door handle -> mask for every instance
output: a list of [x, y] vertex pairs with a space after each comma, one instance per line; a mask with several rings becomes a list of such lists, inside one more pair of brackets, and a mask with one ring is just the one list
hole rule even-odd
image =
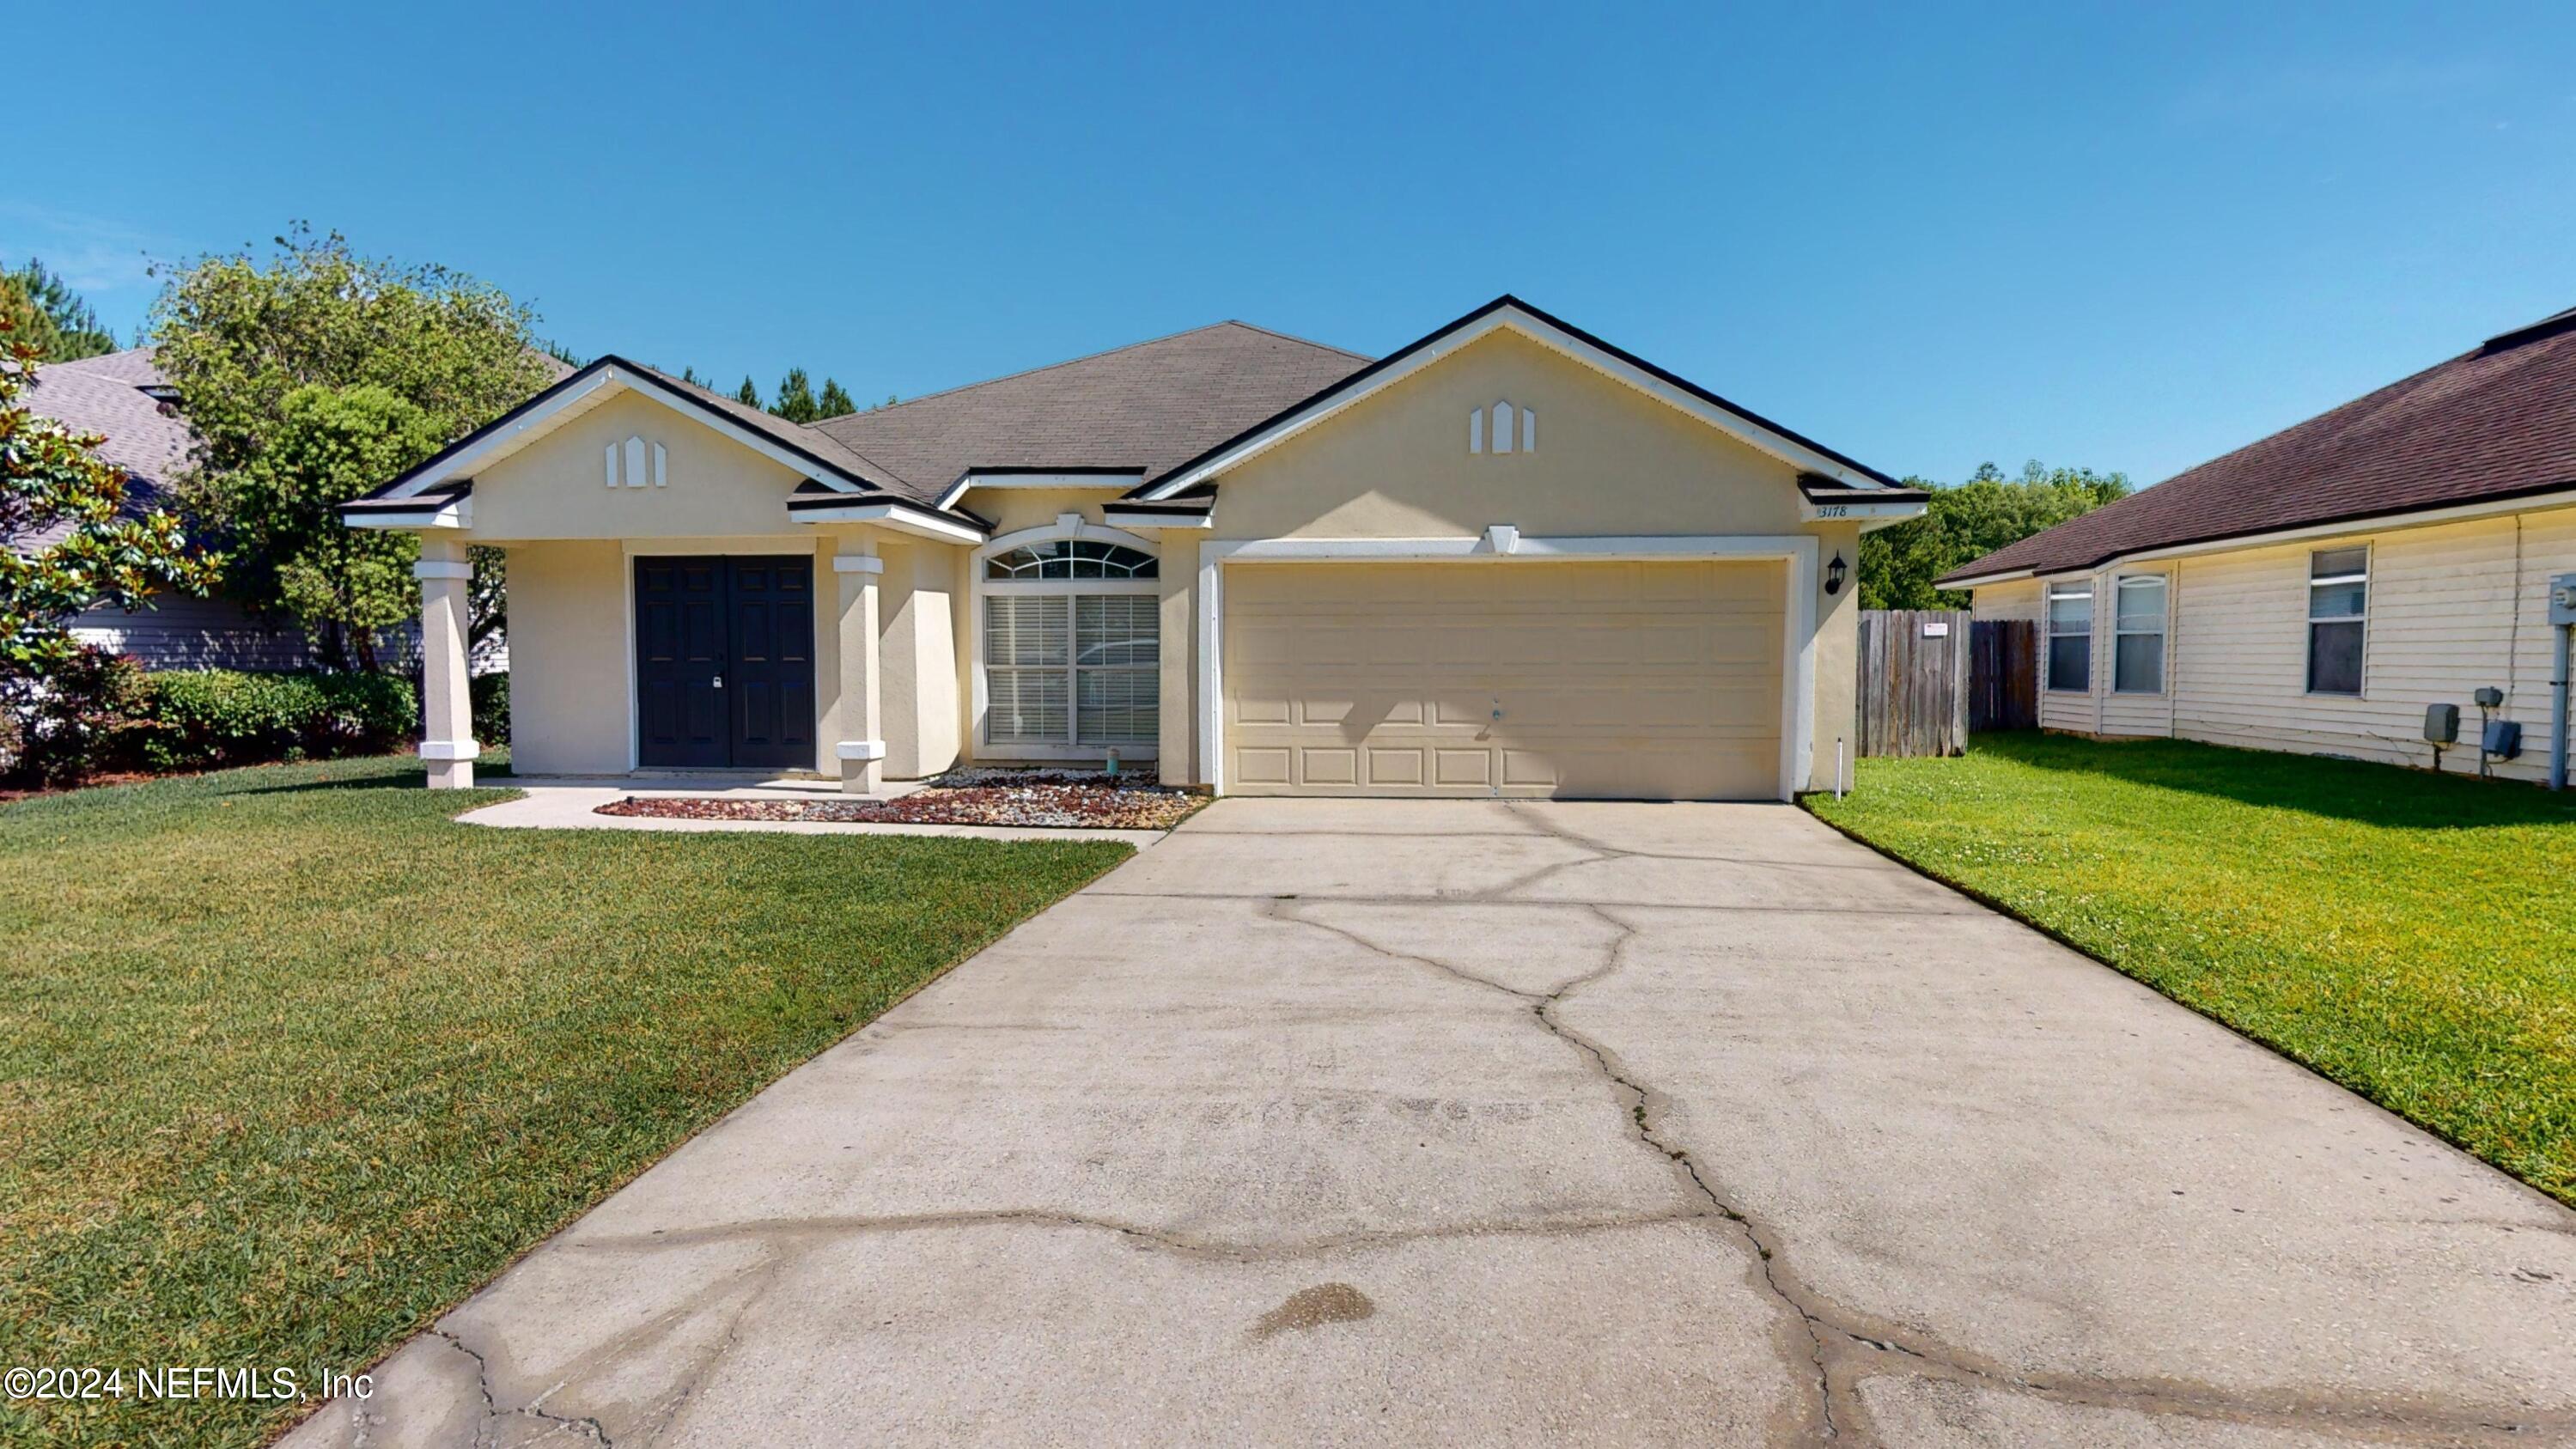
[[716, 674], [712, 680], [712, 687], [721, 690], [724, 686], [722, 674]]

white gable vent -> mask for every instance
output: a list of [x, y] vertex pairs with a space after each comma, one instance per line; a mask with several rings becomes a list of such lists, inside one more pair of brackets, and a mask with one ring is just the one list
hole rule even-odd
[[1470, 410], [1468, 433], [1470, 454], [1502, 454], [1534, 452], [1536, 447], [1536, 415], [1534, 409], [1517, 408], [1507, 400], [1498, 400], [1489, 407], [1479, 406]]
[[614, 442], [605, 445], [603, 455], [605, 487], [614, 488], [621, 486], [631, 488], [662, 487], [667, 485], [667, 456], [665, 446], [657, 442], [649, 443], [638, 435], [632, 435], [621, 444]]

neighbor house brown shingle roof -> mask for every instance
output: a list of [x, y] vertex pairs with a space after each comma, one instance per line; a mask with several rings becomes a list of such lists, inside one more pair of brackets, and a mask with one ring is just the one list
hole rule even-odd
[[2576, 488], [2576, 308], [2494, 338], [2478, 348], [2076, 519], [1998, 550], [1945, 577], [1941, 583], [2023, 571], [2053, 573], [2084, 569], [2145, 550]]
[[1150, 473], [1191, 456], [1356, 372], [1370, 361], [1364, 356], [1230, 321], [810, 425], [808, 433], [821, 433], [889, 471], [902, 488], [934, 502], [967, 469], [1128, 469]]

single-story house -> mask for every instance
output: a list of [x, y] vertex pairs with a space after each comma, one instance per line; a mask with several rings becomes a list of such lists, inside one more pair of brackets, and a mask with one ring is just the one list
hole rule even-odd
[[423, 752], [435, 786], [472, 781], [460, 635], [467, 545], [506, 549], [514, 681], [510, 749], [519, 772], [598, 775], [725, 768], [834, 773], [851, 791], [977, 762], [1149, 761], [1164, 779], [1236, 794], [1776, 798], [1827, 785], [1852, 724], [1856, 590], [1848, 582], [1861, 530], [1921, 513], [1922, 492], [1508, 296], [1377, 360], [1233, 321], [803, 427], [614, 356], [599, 359], [380, 491], [343, 507], [352, 526], [414, 530], [422, 538], [428, 684]]
[[2476, 769], [2481, 688], [2502, 696], [2493, 717], [2523, 727], [2523, 753], [2493, 768], [2516, 779], [2545, 776], [2552, 724], [2551, 577], [2576, 572], [2576, 308], [2493, 338], [2459, 356], [1974, 562], [1938, 582], [1971, 593], [1976, 618], [2033, 620], [2044, 637], [2036, 651], [2043, 728], [2109, 737], [2168, 736], [2250, 747], [2432, 765], [2423, 730], [2428, 705], [2459, 705], [2465, 722], [2443, 769]]
[[[32, 414], [102, 438], [96, 454], [128, 475], [121, 513], [138, 518], [169, 506], [169, 484], [187, 459], [191, 441], [177, 390], [157, 368], [153, 348], [140, 347], [87, 358], [42, 364], [24, 402]], [[89, 609], [69, 620], [68, 629], [78, 643], [133, 657], [148, 670], [193, 669], [291, 670], [312, 667], [316, 655], [301, 629], [257, 617], [219, 592], [203, 597], [170, 593], [154, 596], [148, 608], [130, 613], [110, 605]], [[419, 637], [417, 624], [383, 632], [378, 644], [384, 658], [396, 668], [416, 661]], [[475, 650], [475, 673], [505, 671], [508, 665], [505, 645], [496, 633]], [[47, 546], [71, 531], [64, 523], [7, 541], [22, 553]]]

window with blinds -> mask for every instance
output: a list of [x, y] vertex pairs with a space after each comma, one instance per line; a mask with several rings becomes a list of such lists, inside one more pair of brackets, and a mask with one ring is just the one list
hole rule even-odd
[[993, 744], [1099, 746], [1152, 744], [1159, 734], [1159, 600], [1153, 595], [1101, 594], [992, 594], [984, 599], [988, 742]]

